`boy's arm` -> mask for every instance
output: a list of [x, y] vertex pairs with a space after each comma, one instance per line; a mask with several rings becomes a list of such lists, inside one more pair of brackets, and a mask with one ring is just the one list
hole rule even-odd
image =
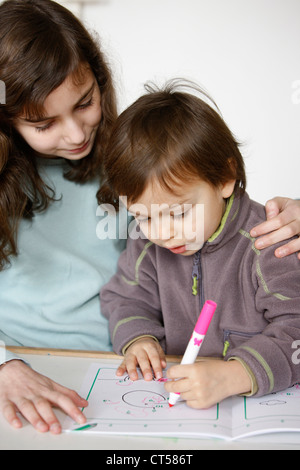
[[255, 376], [258, 390], [256, 395], [259, 396], [285, 389], [300, 380], [300, 369], [298, 365], [293, 363], [293, 343], [300, 338], [300, 272], [299, 261], [296, 255], [280, 260], [274, 257], [272, 248], [259, 253], [253, 265], [253, 278], [257, 281], [256, 302], [257, 308], [264, 316], [269, 323], [262, 333], [250, 339], [238, 347], [230, 351], [226, 359], [239, 358], [246, 364]]
[[121, 355], [126, 347], [136, 339], [142, 336], [147, 336], [154, 337], [162, 344], [165, 336], [163, 327], [155, 262], [155, 246], [149, 241], [140, 239], [136, 240], [129, 239], [126, 250], [122, 254], [120, 258], [117, 273], [101, 291], [101, 308], [104, 316], [109, 319], [109, 328], [114, 351]]

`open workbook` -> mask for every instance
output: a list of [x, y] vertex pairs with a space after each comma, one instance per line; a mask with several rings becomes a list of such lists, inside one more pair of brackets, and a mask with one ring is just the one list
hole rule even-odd
[[92, 433], [151, 436], [190, 437], [211, 437], [232, 440], [239, 439], [255, 435], [279, 432], [300, 432], [300, 385], [295, 385], [287, 390], [259, 398], [232, 397], [207, 410], [195, 410], [188, 407], [184, 402], [179, 400], [175, 406], [170, 408], [168, 402], [169, 394], [165, 391], [163, 381], [146, 382], [141, 378], [133, 383], [126, 374], [121, 378], [116, 376], [117, 362], [110, 363], [92, 363], [88, 371], [80, 391], [81, 396], [88, 400], [89, 405], [84, 412], [87, 418], [87, 424], [81, 427], [67, 418], [64, 424], [64, 431]]

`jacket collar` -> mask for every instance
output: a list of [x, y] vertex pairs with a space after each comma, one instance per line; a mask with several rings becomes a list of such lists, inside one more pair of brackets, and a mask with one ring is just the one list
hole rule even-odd
[[222, 247], [237, 234], [240, 229], [244, 224], [248, 217], [251, 202], [247, 193], [240, 195], [234, 192], [233, 195], [228, 199], [225, 212], [218, 228], [214, 234], [209, 239], [204, 245], [202, 249], [203, 252], [209, 252], [214, 251]]

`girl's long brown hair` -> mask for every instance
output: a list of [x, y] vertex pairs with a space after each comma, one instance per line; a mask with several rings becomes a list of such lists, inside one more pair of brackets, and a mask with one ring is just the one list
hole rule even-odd
[[14, 123], [19, 116], [34, 117], [43, 115], [43, 102], [49, 94], [64, 82], [71, 73], [80, 80], [82, 65], [88, 65], [97, 79], [101, 95], [102, 119], [100, 124], [92, 153], [87, 157], [77, 162], [70, 162], [65, 178], [79, 183], [83, 183], [101, 174], [103, 155], [111, 128], [117, 116], [116, 99], [110, 71], [97, 42], [86, 30], [75, 16], [65, 8], [50, 0], [6, 0], [0, 7], [0, 78], [6, 85], [6, 103], [0, 106], [0, 271], [6, 265], [10, 256], [17, 254], [17, 231], [19, 222], [23, 218], [32, 217], [35, 211], [45, 210], [55, 198], [54, 191], [44, 183], [38, 172], [34, 153], [15, 129]]

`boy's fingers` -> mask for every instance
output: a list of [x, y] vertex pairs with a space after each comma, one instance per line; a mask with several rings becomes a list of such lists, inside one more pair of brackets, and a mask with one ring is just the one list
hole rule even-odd
[[127, 369], [125, 362], [124, 360], [121, 365], [118, 368], [116, 374], [118, 376], [122, 376], [126, 373]]
[[135, 381], [138, 379], [137, 366], [137, 359], [134, 355], [130, 354], [129, 353], [126, 357], [126, 368], [129, 376], [131, 380]]
[[139, 366], [142, 372], [143, 376], [146, 381], [151, 381], [153, 378], [153, 376], [150, 362], [148, 354], [144, 351], [141, 351], [139, 354], [137, 359], [138, 361]]
[[167, 364], [166, 357], [164, 352], [160, 347], [159, 353], [161, 366], [162, 368], [166, 368]]
[[158, 354], [156, 355], [158, 356], [154, 356], [151, 358], [151, 362], [155, 377], [157, 378], [155, 379], [159, 379], [163, 377], [162, 366], [162, 361]]
[[176, 380], [168, 382], [165, 383], [165, 390], [170, 393], [179, 393], [181, 394], [190, 391], [190, 384], [188, 380], [186, 379], [182, 379], [180, 380]]
[[170, 379], [179, 379], [186, 376], [187, 374], [187, 370], [188, 366], [186, 365], [174, 365], [176, 366], [172, 366], [167, 372], [167, 377]]

